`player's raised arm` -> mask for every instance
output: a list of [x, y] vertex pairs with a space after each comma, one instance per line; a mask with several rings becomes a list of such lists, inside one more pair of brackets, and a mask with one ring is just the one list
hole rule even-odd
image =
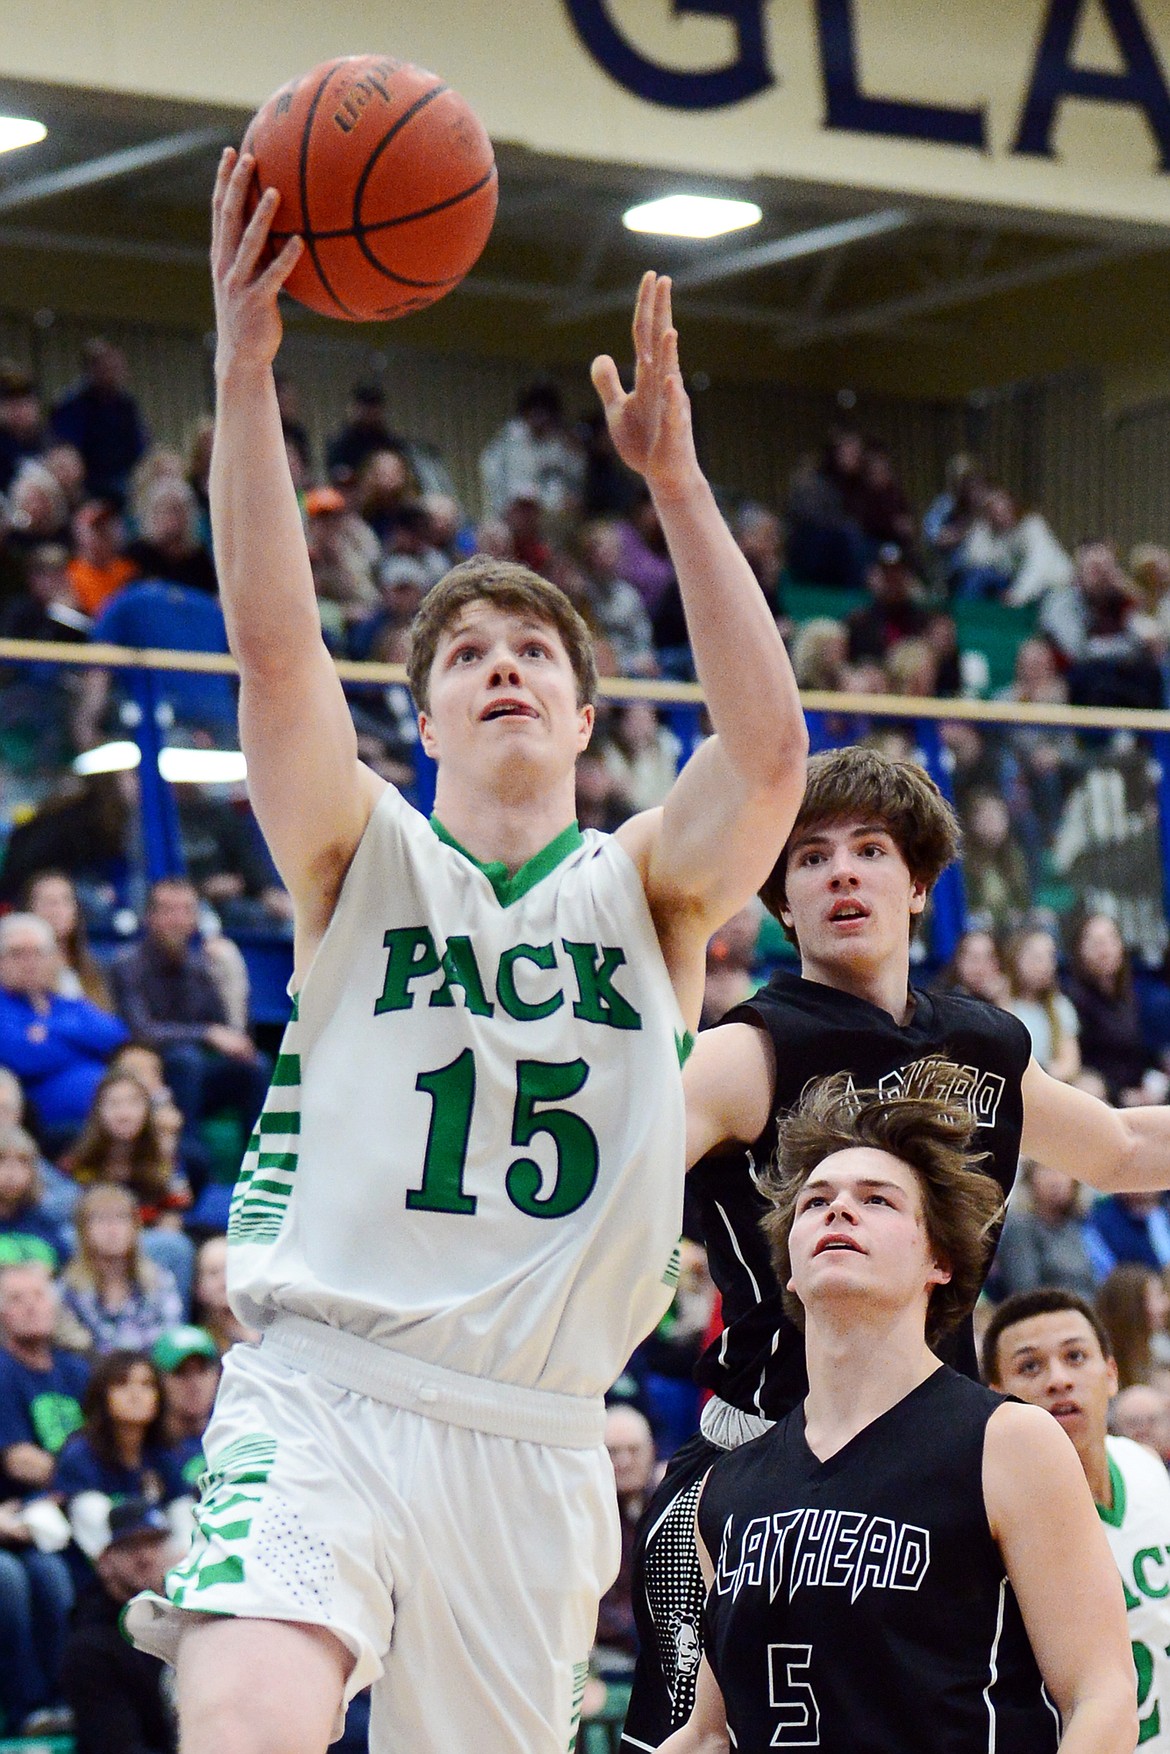
[[1055, 1080], [1031, 1059], [1022, 1081], [1024, 1124], [1021, 1143], [1023, 1154], [1107, 1192], [1144, 1192], [1170, 1188], [1170, 1108], [1163, 1105], [1115, 1109], [1090, 1094]]
[[322, 637], [307, 548], [288, 464], [272, 369], [283, 329], [276, 299], [303, 246], [290, 238], [273, 261], [264, 266], [264, 248], [279, 198], [269, 190], [249, 221], [245, 214], [251, 162], [228, 150], [221, 161], [213, 201], [212, 264], [217, 330], [216, 367], [217, 403], [209, 492], [214, 545], [229, 642], [241, 671], [240, 728], [255, 813], [296, 907], [298, 960], [303, 962], [328, 923], [338, 888], [383, 782], [359, 763], [349, 709]]
[[624, 393], [614, 362], [605, 355], [594, 362], [592, 374], [618, 454], [647, 481], [677, 575], [698, 675], [717, 736], [695, 754], [659, 813], [651, 813], [620, 831], [643, 870], [650, 901], [679, 908], [708, 933], [745, 903], [768, 876], [803, 794], [807, 733], [788, 657], [758, 583], [730, 533], [696, 459], [688, 401], [678, 363], [678, 338], [672, 322], [669, 280], [650, 273], [643, 278], [634, 319], [636, 374], [633, 392]]

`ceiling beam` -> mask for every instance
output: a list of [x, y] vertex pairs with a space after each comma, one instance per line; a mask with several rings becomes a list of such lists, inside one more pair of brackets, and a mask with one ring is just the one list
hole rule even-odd
[[[801, 259], [902, 230], [915, 222], [915, 214], [900, 208], [882, 210], [802, 231], [738, 250], [724, 251], [671, 276], [674, 290], [680, 291], [710, 285], [733, 277]], [[553, 326], [561, 326], [632, 306], [638, 288], [631, 285], [573, 303], [545, 319]]]
[[777, 345], [788, 351], [859, 334], [876, 333], [912, 318], [976, 302], [995, 295], [1019, 290], [1087, 272], [1112, 262], [1149, 251], [1147, 243], [1116, 243], [1057, 253], [1037, 262], [983, 276], [967, 276], [926, 290], [856, 309], [777, 333]]
[[95, 186], [194, 154], [225, 142], [226, 137], [223, 129], [210, 127], [190, 130], [133, 146], [10, 184], [0, 190], [0, 212], [10, 212], [51, 197]]
[[208, 249], [206, 245], [171, 244], [166, 242], [126, 238], [93, 236], [60, 231], [52, 232], [26, 227], [0, 225], [0, 248], [71, 255], [128, 259], [171, 265], [208, 265]]

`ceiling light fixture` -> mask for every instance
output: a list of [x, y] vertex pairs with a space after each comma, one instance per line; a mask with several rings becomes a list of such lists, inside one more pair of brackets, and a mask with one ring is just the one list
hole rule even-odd
[[623, 224], [629, 230], [642, 233], [700, 239], [716, 237], [757, 224], [763, 216], [759, 206], [751, 202], [689, 194], [676, 194], [635, 206], [623, 213]]
[[18, 149], [38, 143], [46, 137], [47, 130], [44, 124], [32, 119], [7, 116], [0, 116], [0, 153]]

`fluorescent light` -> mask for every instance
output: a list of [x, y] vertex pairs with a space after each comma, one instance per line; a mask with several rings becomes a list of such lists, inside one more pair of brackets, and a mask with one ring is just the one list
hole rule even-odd
[[632, 207], [623, 214], [623, 223], [627, 229], [637, 232], [702, 239], [718, 236], [754, 225], [762, 219], [762, 210], [755, 203], [688, 194], [677, 194]]
[[21, 148], [38, 143], [46, 137], [47, 131], [45, 125], [33, 119], [4, 116], [0, 116], [0, 153]]
[[[241, 751], [167, 747], [160, 751], [159, 770], [163, 778], [172, 783], [225, 784], [238, 782], [246, 778], [246, 761]], [[75, 774], [86, 775], [131, 770], [140, 764], [140, 752], [137, 744], [128, 740], [110, 742], [80, 754], [72, 764]]]
[[74, 772], [79, 775], [89, 775], [128, 770], [139, 766], [140, 752], [137, 744], [128, 740], [110, 742], [84, 752], [75, 759], [72, 765]]
[[159, 752], [159, 769], [162, 777], [172, 783], [228, 784], [246, 779], [246, 762], [243, 753], [237, 750], [221, 750], [178, 747], [166, 747]]

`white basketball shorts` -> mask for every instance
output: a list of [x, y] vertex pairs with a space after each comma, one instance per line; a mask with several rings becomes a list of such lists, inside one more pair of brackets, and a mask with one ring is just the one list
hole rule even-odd
[[616, 1576], [621, 1548], [613, 1474], [601, 1437], [603, 1414], [594, 1403], [490, 1383], [413, 1361], [301, 1318], [284, 1318], [259, 1347], [236, 1347], [230, 1352], [205, 1447], [207, 1462], [193, 1548], [167, 1577], [167, 1596], [138, 1596], [125, 1612], [123, 1625], [137, 1646], [172, 1662], [191, 1613], [274, 1619], [328, 1627], [354, 1655], [345, 1701], [372, 1682], [371, 1754], [518, 1754], [565, 1754], [572, 1744], [600, 1596]]

